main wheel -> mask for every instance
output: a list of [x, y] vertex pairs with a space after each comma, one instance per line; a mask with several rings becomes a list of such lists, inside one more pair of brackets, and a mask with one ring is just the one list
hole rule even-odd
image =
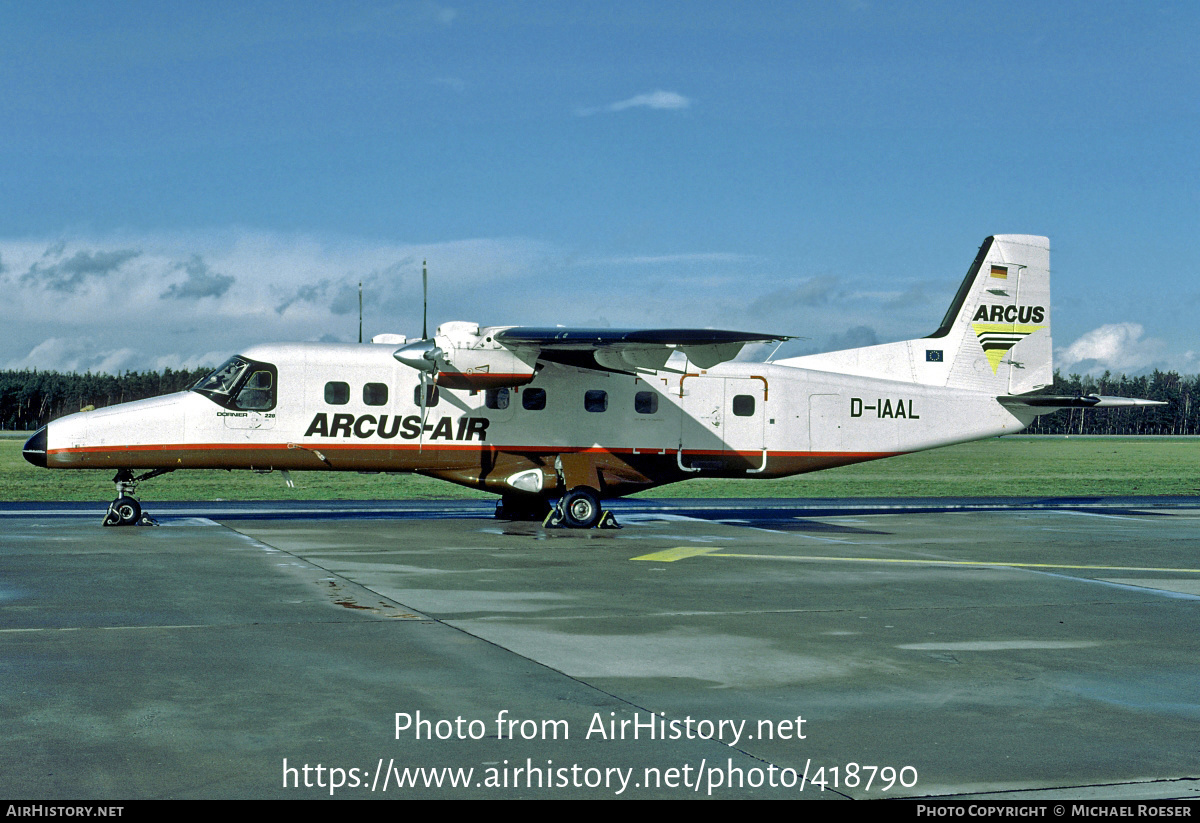
[[560, 504], [566, 524], [569, 528], [590, 529], [597, 525], [601, 517], [601, 511], [600, 502], [597, 494], [588, 487], [577, 487], [566, 494]]

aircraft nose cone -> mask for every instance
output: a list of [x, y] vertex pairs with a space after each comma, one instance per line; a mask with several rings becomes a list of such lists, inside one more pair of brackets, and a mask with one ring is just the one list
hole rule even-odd
[[38, 467], [45, 468], [47, 464], [46, 448], [47, 442], [47, 429], [44, 425], [25, 443], [22, 454], [27, 461]]

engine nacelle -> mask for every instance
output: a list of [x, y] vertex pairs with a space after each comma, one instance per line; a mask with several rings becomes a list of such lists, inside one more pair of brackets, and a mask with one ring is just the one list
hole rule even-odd
[[394, 355], [400, 362], [435, 375], [437, 385], [451, 389], [482, 390], [523, 385], [531, 381], [535, 375], [536, 356], [527, 361], [495, 341], [492, 334], [499, 327], [480, 328], [478, 324], [460, 321], [441, 324], [432, 340], [414, 342], [396, 351]]

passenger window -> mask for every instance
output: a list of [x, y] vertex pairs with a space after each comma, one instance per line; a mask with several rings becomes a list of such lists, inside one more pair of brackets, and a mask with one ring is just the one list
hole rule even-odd
[[348, 403], [350, 393], [348, 384], [344, 382], [334, 381], [326, 383], [324, 391], [324, 398], [326, 403], [332, 405], [344, 405]]
[[363, 403], [369, 406], [382, 406], [387, 404], [388, 400], [388, 388], [386, 384], [380, 383], [366, 383], [363, 388]]
[[[438, 405], [439, 399], [439, 394], [438, 387], [432, 383], [425, 386], [425, 407], [430, 408]], [[414, 404], [418, 406], [422, 406], [421, 386], [419, 385], [414, 388]]]
[[735, 416], [741, 416], [746, 417], [753, 416], [755, 409], [755, 398], [750, 395], [736, 395], [733, 399], [732, 409]]
[[485, 406], [490, 409], [499, 410], [507, 409], [509, 405], [509, 388], [500, 388], [498, 389], [489, 389], [485, 391]]
[[658, 396], [656, 392], [642, 391], [635, 394], [635, 411], [639, 414], [655, 414], [658, 409]]
[[546, 390], [539, 388], [527, 388], [522, 393], [522, 403], [524, 408], [528, 410], [543, 410], [546, 406]]
[[598, 413], [606, 411], [607, 407], [607, 392], [600, 390], [590, 390], [585, 392], [584, 403], [585, 410], [589, 412]]

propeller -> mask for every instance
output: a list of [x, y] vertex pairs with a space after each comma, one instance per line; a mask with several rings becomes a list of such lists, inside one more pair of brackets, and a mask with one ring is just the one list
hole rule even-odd
[[423, 298], [422, 339], [409, 343], [393, 352], [393, 357], [398, 361], [418, 371], [420, 380], [421, 429], [419, 449], [423, 449], [423, 436], [427, 417], [429, 388], [430, 380], [436, 388], [438, 372], [449, 365], [445, 358], [445, 353], [428, 334], [427, 319], [428, 297], [427, 261], [423, 261], [422, 272]]
[[396, 350], [393, 355], [398, 361], [422, 373], [422, 386], [426, 376], [433, 375], [436, 383], [436, 375], [440, 368], [447, 365], [444, 352], [428, 334], [427, 318], [428, 298], [428, 282], [426, 261], [423, 261], [422, 272], [423, 299], [422, 335], [420, 340], [414, 341]]
[[437, 372], [448, 365], [445, 359], [445, 352], [436, 345], [434, 339], [422, 339], [408, 344], [398, 349], [393, 353], [393, 357], [400, 362], [420, 372], [425, 376], [433, 375], [436, 381]]

